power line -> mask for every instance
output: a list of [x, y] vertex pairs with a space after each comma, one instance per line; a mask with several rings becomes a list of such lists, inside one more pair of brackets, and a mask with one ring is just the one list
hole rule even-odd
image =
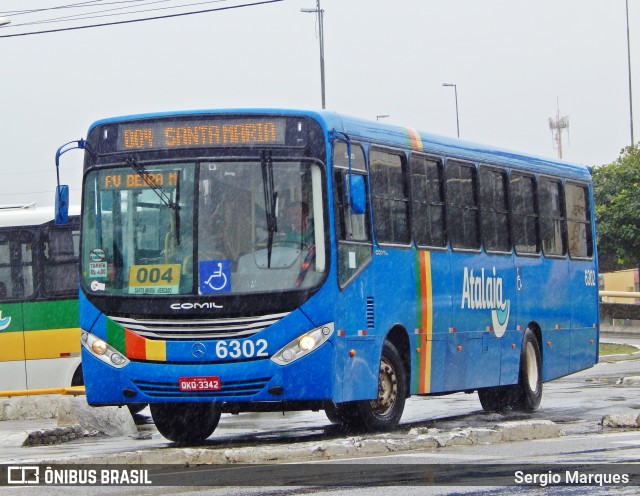
[[159, 16], [136, 19], [110, 22], [106, 23], [71, 27], [32, 32], [3, 35], [0, 38], [8, 38], [61, 32], [110, 26], [127, 24], [180, 17], [199, 14], [215, 12], [255, 6], [274, 3], [278, 3], [285, 0], [266, 0], [262, 1], [238, 5], [222, 7], [182, 13], [170, 14]]
[[[161, 10], [176, 9], [206, 4], [225, 2], [229, 0], [209, 0], [207, 1], [183, 5], [178, 5], [167, 7], [161, 7], [137, 10], [131, 10], [133, 6], [123, 6], [100, 10], [95, 10], [88, 12], [67, 15], [60, 17], [56, 17], [30, 22], [25, 22], [18, 24], [12, 24], [12, 27], [16, 27], [61, 22], [68, 21], [110, 17], [158, 11]], [[139, 7], [156, 4], [170, 2], [173, 0], [157, 0], [153, 1], [143, 0], [136, 0], [146, 2]], [[103, 14], [109, 12], [122, 11], [126, 12]]]

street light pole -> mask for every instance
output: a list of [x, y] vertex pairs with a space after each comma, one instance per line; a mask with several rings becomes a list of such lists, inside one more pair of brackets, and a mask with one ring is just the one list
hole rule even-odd
[[391, 115], [387, 114], [376, 115], [376, 120], [379, 121], [381, 119], [387, 118]]
[[629, 19], [628, 4], [628, 0], [625, 0], [626, 8], [626, 27], [627, 39], [628, 61], [628, 68], [629, 90], [630, 123], [631, 145], [632, 147], [635, 143], [634, 139], [633, 120], [632, 86], [631, 71], [630, 39], [629, 34]]
[[321, 95], [322, 103], [322, 109], [326, 109], [325, 98], [325, 80], [324, 57], [324, 47], [323, 24], [323, 16], [324, 12], [320, 6], [320, 0], [316, 0], [317, 5], [316, 9], [301, 9], [301, 12], [308, 13], [316, 13], [318, 16], [319, 36], [320, 54]]
[[457, 133], [457, 137], [459, 138], [460, 137], [459, 124], [458, 103], [457, 90], [457, 85], [452, 83], [443, 83], [443, 86], [448, 87], [453, 87], [454, 89], [455, 95], [456, 115]]

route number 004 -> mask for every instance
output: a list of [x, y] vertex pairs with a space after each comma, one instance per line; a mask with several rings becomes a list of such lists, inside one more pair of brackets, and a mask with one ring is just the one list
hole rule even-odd
[[267, 350], [268, 344], [265, 339], [260, 339], [255, 342], [248, 340], [243, 341], [233, 340], [229, 341], [223, 340], [217, 342], [215, 350], [218, 358], [223, 359], [228, 357], [234, 359], [241, 358], [264, 357], [268, 356]]

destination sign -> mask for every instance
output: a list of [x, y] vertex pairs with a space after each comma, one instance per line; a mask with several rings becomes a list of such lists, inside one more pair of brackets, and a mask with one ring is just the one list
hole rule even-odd
[[206, 147], [273, 145], [284, 145], [286, 140], [286, 120], [282, 118], [247, 119], [225, 118], [225, 119], [162, 121], [132, 124], [123, 124], [118, 126], [118, 132], [117, 151], [125, 151]]
[[147, 172], [141, 175], [133, 171], [127, 172], [115, 172], [102, 175], [100, 182], [100, 189], [104, 190], [137, 189], [148, 188], [150, 183], [158, 187], [176, 187], [179, 179], [179, 171], [159, 172]]

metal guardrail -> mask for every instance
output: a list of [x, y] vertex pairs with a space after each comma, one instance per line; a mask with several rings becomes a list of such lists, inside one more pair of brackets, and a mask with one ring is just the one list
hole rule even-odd
[[640, 299], [640, 292], [616, 291], [609, 291], [603, 290], [599, 292], [599, 297], [612, 297], [623, 298]]
[[72, 395], [76, 396], [85, 394], [85, 386], [72, 386], [74, 387], [52, 388], [21, 390], [0, 391], [0, 397], [10, 397], [23, 396], [42, 395], [58, 394], [67, 395]]

